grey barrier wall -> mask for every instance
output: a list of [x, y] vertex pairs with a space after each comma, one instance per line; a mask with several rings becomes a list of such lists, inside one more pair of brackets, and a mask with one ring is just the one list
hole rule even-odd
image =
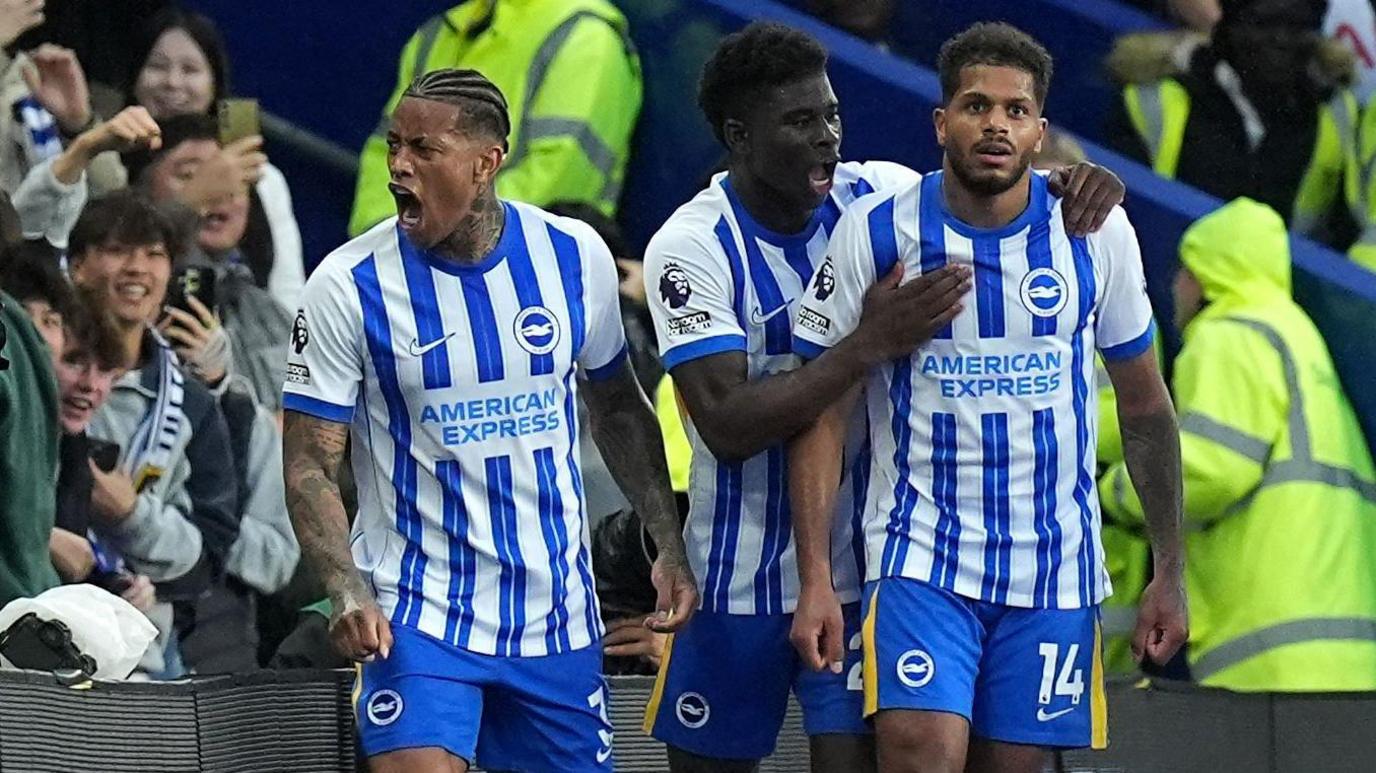
[[76, 688], [59, 685], [51, 675], [33, 672], [0, 671], [0, 771], [7, 773], [127, 773], [313, 771], [355, 771], [351, 672], [264, 672], [242, 676], [210, 677], [166, 683], [97, 682]]
[[[0, 771], [7, 773], [164, 773], [211, 770], [217, 773], [326, 772], [357, 770], [351, 696], [353, 672], [262, 672], [244, 676], [200, 678], [160, 684], [101, 682], [77, 688], [63, 686], [44, 673], [0, 671]], [[1055, 759], [1055, 770], [1151, 773], [1366, 773], [1376, 769], [1376, 693], [1317, 695], [1238, 694], [1178, 684], [1122, 681], [1108, 685], [1111, 748], [1104, 752], [1072, 751]], [[615, 756], [617, 771], [648, 773], [667, 770], [663, 746], [644, 735], [639, 725], [654, 680], [644, 677], [612, 677], [609, 715], [616, 729]], [[808, 756], [797, 706], [792, 705], [775, 755], [762, 765], [764, 773], [806, 772]]]

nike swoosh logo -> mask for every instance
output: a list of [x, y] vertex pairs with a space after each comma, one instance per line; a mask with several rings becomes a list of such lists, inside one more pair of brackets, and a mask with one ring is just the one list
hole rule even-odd
[[1037, 712], [1036, 717], [1039, 722], [1047, 722], [1055, 719], [1059, 717], [1070, 713], [1074, 711], [1074, 707], [1054, 712], [1048, 713], [1043, 709], [1039, 708]]
[[785, 302], [776, 308], [766, 314], [757, 306], [751, 308], [751, 320], [753, 324], [761, 326], [780, 313], [786, 311], [789, 307], [789, 303]]
[[600, 764], [605, 763], [610, 757], [612, 753], [612, 749], [608, 748], [609, 749], [602, 749], [597, 752], [597, 763]]
[[413, 338], [409, 345], [408, 350], [411, 355], [415, 357], [420, 357], [431, 351], [444, 343], [456, 334], [452, 332], [444, 336], [423, 346], [420, 345], [418, 339]]

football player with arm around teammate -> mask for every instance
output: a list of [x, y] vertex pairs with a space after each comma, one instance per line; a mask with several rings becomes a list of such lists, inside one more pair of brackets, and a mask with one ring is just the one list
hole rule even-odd
[[[841, 107], [827, 77], [827, 51], [806, 32], [761, 22], [725, 38], [704, 68], [698, 102], [728, 154], [728, 169], [673, 215], [648, 244], [645, 262], [646, 289], [663, 359], [685, 406], [693, 459], [690, 511], [684, 531], [690, 561], [701, 586], [702, 609], [690, 627], [669, 642], [646, 716], [646, 729], [668, 745], [674, 771], [749, 771], [772, 752], [791, 690], [802, 704], [815, 770], [863, 770], [873, 764], [872, 740], [861, 715], [858, 635], [861, 572], [850, 503], [839, 503], [827, 525], [837, 592], [847, 605], [849, 654], [840, 665], [801, 663], [788, 642], [798, 588], [788, 501], [784, 443], [877, 365], [908, 353], [956, 314], [970, 285], [968, 267], [951, 267], [903, 284], [900, 268], [885, 276], [865, 297], [865, 320], [831, 351], [802, 367], [790, 344], [797, 302], [823, 258], [841, 213], [865, 193], [916, 181], [917, 173], [893, 163], [841, 161]], [[1057, 178], [1080, 208], [1066, 210], [1072, 228], [1091, 230], [1123, 195], [1120, 181], [1100, 168], [1085, 164]], [[864, 457], [858, 442], [847, 455]]]

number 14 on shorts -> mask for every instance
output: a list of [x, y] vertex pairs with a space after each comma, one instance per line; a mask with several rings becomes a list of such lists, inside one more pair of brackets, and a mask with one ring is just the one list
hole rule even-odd
[[1074, 667], [1079, 652], [1080, 644], [1068, 644], [1065, 659], [1060, 659], [1061, 646], [1057, 643], [1043, 642], [1039, 646], [1039, 652], [1043, 661], [1042, 677], [1038, 694], [1038, 702], [1042, 705], [1050, 705], [1054, 696], [1070, 697], [1072, 705], [1078, 705], [1084, 692], [1083, 669]]

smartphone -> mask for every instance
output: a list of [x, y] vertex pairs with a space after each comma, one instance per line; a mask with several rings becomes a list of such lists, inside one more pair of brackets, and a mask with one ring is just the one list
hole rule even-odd
[[118, 464], [121, 448], [118, 443], [91, 438], [88, 441], [89, 456], [96, 466], [104, 472], [112, 472]]
[[246, 137], [260, 135], [261, 131], [258, 100], [254, 99], [232, 98], [220, 100], [217, 109], [219, 140], [223, 147]]
[[182, 310], [195, 316], [195, 312], [189, 306], [188, 298], [194, 297], [202, 303], [205, 307], [213, 312], [216, 307], [216, 278], [213, 269], [203, 266], [187, 266], [175, 272], [169, 284], [167, 301], [168, 305]]

